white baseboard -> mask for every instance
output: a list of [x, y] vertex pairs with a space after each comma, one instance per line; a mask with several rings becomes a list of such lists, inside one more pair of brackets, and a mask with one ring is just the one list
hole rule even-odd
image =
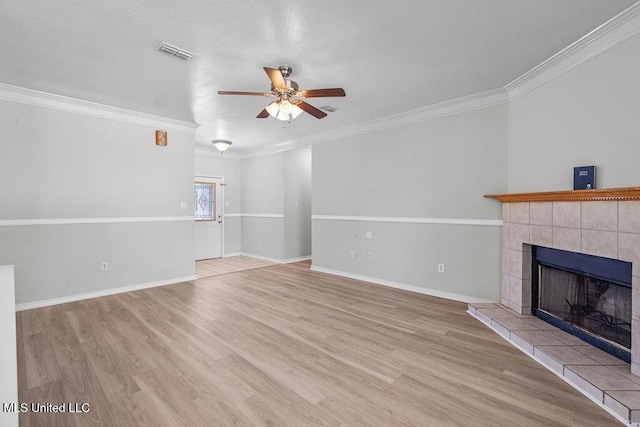
[[240, 252], [236, 252], [238, 253], [226, 253], [221, 256], [224, 258], [237, 256], [241, 256], [243, 254]]
[[269, 262], [280, 264], [286, 264], [304, 261], [312, 259], [312, 256], [308, 256], [286, 259], [279, 259], [252, 254], [243, 252], [239, 254], [239, 255], [258, 259]]
[[312, 266], [310, 270], [358, 280], [385, 286], [437, 297], [458, 301], [466, 303], [495, 302], [487, 300], [469, 296], [439, 290], [401, 283], [386, 280], [367, 276], [334, 270], [316, 266]]
[[295, 258], [285, 259], [280, 262], [283, 264], [287, 264], [299, 262], [304, 261], [310, 260], [313, 258], [310, 256], [302, 256], [304, 257], [299, 257]]
[[19, 304], [16, 304], [16, 311], [21, 311], [61, 304], [100, 297], [139, 290], [191, 281], [197, 279], [196, 275], [165, 280], [140, 284], [107, 289], [93, 292], [78, 294], [68, 296], [49, 299]]
[[281, 261], [283, 260], [274, 258], [257, 255], [249, 253], [242, 252], [240, 255], [242, 256], [249, 257], [265, 261], [279, 264], [283, 262]]

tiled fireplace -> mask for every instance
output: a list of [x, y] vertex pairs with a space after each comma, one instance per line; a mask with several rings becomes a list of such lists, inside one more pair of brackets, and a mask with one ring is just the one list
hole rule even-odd
[[[640, 187], [625, 188], [494, 195], [485, 196], [503, 202], [503, 263], [501, 303], [470, 304], [468, 312], [599, 404], [626, 424], [640, 426]], [[548, 323], [532, 315], [532, 285], [539, 270], [544, 274], [548, 274], [541, 259], [541, 252], [556, 254], [555, 249], [580, 254], [577, 258], [592, 260], [597, 263], [611, 261], [591, 256], [613, 259], [613, 264], [625, 264], [624, 281], [613, 280], [632, 289], [621, 298], [627, 304], [631, 303], [631, 364], [627, 363], [630, 351], [626, 350], [626, 357], [612, 356], [598, 348], [564, 331], [576, 332], [571, 328], [561, 330], [552, 318]], [[625, 320], [626, 337], [621, 348], [628, 348], [628, 320]], [[541, 293], [535, 304], [540, 305], [546, 297]], [[579, 288], [574, 282], [561, 286]], [[623, 310], [627, 319], [629, 309], [627, 305]], [[587, 276], [596, 267], [589, 266]], [[563, 298], [562, 291], [552, 290]], [[535, 286], [541, 290], [539, 279]]]
[[640, 376], [640, 271], [640, 201], [630, 200], [609, 201], [548, 201], [503, 203], [503, 254], [502, 303], [520, 314], [531, 314], [532, 271], [531, 248], [534, 245], [632, 262], [632, 372]]

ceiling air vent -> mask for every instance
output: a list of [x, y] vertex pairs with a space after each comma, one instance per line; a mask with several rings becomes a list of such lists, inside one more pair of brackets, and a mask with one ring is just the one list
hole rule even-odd
[[330, 106], [327, 105], [320, 107], [320, 109], [329, 112], [333, 112], [337, 111], [337, 108]]
[[185, 50], [172, 45], [165, 43], [161, 43], [157, 48], [159, 51], [167, 53], [175, 57], [180, 58], [186, 60], [190, 60], [194, 58], [195, 54]]

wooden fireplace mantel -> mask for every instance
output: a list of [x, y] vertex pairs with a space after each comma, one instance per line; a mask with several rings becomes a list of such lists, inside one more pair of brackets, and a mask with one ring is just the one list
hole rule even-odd
[[640, 187], [625, 187], [623, 188], [593, 189], [589, 190], [572, 190], [562, 191], [540, 192], [504, 194], [485, 195], [484, 198], [492, 198], [504, 203], [533, 202], [550, 202], [573, 201], [611, 201], [640, 200]]

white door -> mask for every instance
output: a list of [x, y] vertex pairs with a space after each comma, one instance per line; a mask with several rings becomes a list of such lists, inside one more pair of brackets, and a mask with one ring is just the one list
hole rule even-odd
[[214, 258], [220, 258], [222, 255], [222, 221], [223, 191], [221, 178], [200, 177], [196, 177], [194, 185], [195, 231], [196, 255], [196, 260], [200, 260]]

